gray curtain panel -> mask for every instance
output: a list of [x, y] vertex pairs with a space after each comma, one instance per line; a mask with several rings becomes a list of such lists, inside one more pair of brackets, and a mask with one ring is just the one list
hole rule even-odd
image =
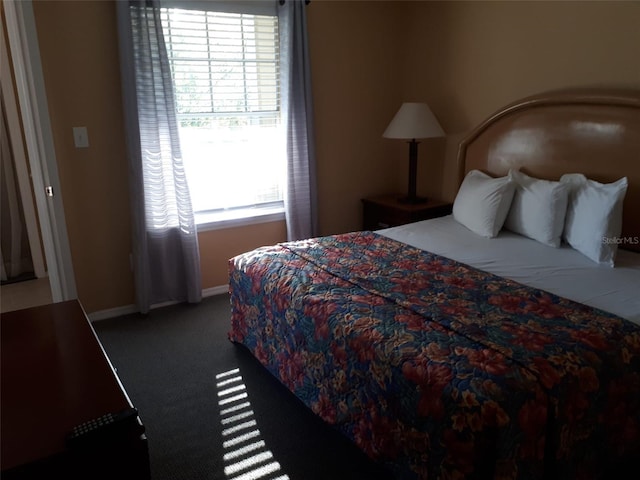
[[181, 157], [171, 73], [165, 47], [160, 16], [160, 3], [154, 0], [140, 1], [117, 1], [119, 44], [127, 145], [128, 149], [133, 231], [132, 243], [137, 307], [145, 314], [153, 304], [169, 301], [187, 301], [193, 303], [200, 301], [202, 295], [199, 252], [196, 228], [189, 191]]
[[287, 192], [285, 198], [285, 210], [288, 240], [297, 240], [318, 236], [315, 146], [313, 132], [313, 111], [305, 2], [298, 0], [288, 0], [278, 7], [280, 38], [281, 79], [282, 97], [282, 121], [286, 131], [287, 171]]

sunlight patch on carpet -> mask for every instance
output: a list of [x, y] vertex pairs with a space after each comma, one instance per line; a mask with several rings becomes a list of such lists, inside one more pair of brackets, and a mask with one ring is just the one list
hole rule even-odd
[[273, 453], [266, 448], [266, 443], [262, 440], [246, 390], [240, 371], [236, 368], [216, 375], [216, 382], [218, 402], [222, 426], [223, 446], [225, 452], [223, 456], [225, 474], [229, 480], [289, 480], [288, 475], [282, 473], [280, 464], [274, 460]]

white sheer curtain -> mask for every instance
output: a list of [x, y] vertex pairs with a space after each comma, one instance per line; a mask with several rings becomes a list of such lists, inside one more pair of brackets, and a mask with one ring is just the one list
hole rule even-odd
[[281, 40], [280, 41], [282, 104], [282, 122], [286, 129], [287, 173], [287, 194], [285, 198], [285, 209], [288, 239], [293, 240], [315, 237], [318, 233], [315, 147], [313, 129], [313, 112], [310, 65], [308, 49], [308, 40], [305, 1], [299, 0], [279, 1], [278, 15]]
[[195, 303], [201, 300], [200, 262], [196, 227], [186, 178], [181, 157], [171, 73], [164, 42], [158, 1], [117, 1], [119, 40], [123, 94], [129, 163], [133, 229], [133, 256], [137, 307], [145, 314], [153, 304], [175, 300]]

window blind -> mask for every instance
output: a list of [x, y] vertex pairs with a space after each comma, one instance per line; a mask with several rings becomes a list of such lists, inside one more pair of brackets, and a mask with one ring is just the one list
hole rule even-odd
[[165, 8], [162, 15], [163, 29], [174, 80], [178, 118], [182, 125], [205, 125], [212, 121], [223, 122], [228, 125], [272, 124], [279, 119], [279, 92], [278, 38], [277, 17]]
[[187, 9], [168, 7], [162, 9], [161, 18], [174, 85], [176, 109], [183, 157], [194, 209], [197, 214], [216, 215], [244, 215], [247, 209], [283, 209], [286, 159], [280, 128], [279, 37], [277, 16]]

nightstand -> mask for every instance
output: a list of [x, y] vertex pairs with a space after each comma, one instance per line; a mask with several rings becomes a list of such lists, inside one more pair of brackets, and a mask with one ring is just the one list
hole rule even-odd
[[399, 194], [397, 195], [384, 195], [362, 198], [363, 208], [363, 226], [364, 230], [374, 230], [396, 226], [447, 215], [451, 213], [452, 209], [452, 203], [431, 199], [424, 203], [416, 204], [401, 203], [398, 199], [403, 196]]

